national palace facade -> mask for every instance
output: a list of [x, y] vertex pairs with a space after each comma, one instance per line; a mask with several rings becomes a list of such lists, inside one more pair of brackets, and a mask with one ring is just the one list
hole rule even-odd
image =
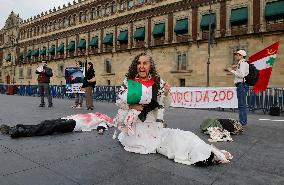
[[[29, 85], [37, 84], [35, 70], [40, 60], [48, 60], [48, 64], [53, 70], [54, 75], [50, 84], [59, 85], [65, 83], [64, 74], [65, 67], [72, 66], [78, 61], [90, 61], [94, 64], [98, 85], [120, 85], [134, 56], [142, 52], [147, 52], [152, 56], [157, 65], [158, 70], [163, 79], [174, 86], [207, 86], [207, 63], [210, 62], [209, 75], [210, 86], [233, 86], [232, 75], [224, 70], [233, 63], [233, 53], [238, 49], [245, 49], [250, 55], [272, 44], [278, 40], [282, 42], [280, 46], [270, 82], [271, 87], [283, 87], [284, 83], [284, 0], [277, 0], [189, 0], [77, 0], [23, 20], [16, 13], [12, 12], [7, 19], [4, 27], [0, 31], [0, 83], [8, 84]], [[210, 49], [210, 59], [208, 53], [209, 30], [211, 30]]]

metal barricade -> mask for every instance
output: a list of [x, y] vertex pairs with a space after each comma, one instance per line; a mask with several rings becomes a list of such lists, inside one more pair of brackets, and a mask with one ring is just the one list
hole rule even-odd
[[[279, 106], [281, 111], [284, 112], [284, 88], [267, 88], [267, 90], [258, 94], [254, 93], [252, 88], [250, 88], [247, 97], [247, 104], [250, 112], [260, 111], [259, 110], [265, 113], [269, 111], [272, 106]], [[98, 101], [102, 101], [115, 102], [117, 98], [117, 94], [119, 90], [120, 86], [96, 86], [94, 89], [94, 99]], [[14, 93], [15, 93], [21, 96], [39, 96], [38, 87], [37, 85], [15, 85]], [[51, 85], [50, 87], [52, 96], [55, 98], [70, 98], [68, 99], [74, 98], [74, 94], [66, 93], [66, 89], [64, 85]], [[0, 94], [6, 94], [7, 90], [7, 84], [0, 84]]]
[[6, 94], [7, 90], [7, 85], [1, 84], [0, 85], [0, 93], [2, 94]]
[[271, 107], [275, 106], [279, 106], [281, 111], [283, 111], [284, 105], [284, 88], [267, 88], [266, 91], [256, 94], [254, 93], [252, 88], [250, 88], [250, 89], [247, 96], [247, 103], [249, 110], [253, 112], [259, 110], [263, 111], [265, 113], [269, 111]]
[[94, 98], [95, 100], [104, 101], [114, 102], [116, 101], [117, 87], [118, 86], [96, 86], [94, 89]]

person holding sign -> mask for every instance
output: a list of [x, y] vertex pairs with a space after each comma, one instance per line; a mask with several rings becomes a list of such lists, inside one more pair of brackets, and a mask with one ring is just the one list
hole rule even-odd
[[247, 111], [246, 98], [249, 87], [248, 86], [245, 82], [246, 82], [245, 78], [249, 73], [249, 65], [246, 61], [245, 58], [247, 54], [246, 53], [244, 50], [238, 50], [234, 55], [235, 59], [238, 63], [238, 64], [228, 68], [227, 70], [232, 73], [234, 74], [234, 83], [237, 88], [238, 107], [239, 111], [239, 120], [240, 122], [243, 126], [247, 124]]
[[[143, 154], [159, 153], [168, 157], [176, 162], [189, 165], [206, 166], [216, 163], [227, 163], [232, 157], [230, 153], [225, 151], [220, 150], [211, 145], [207, 144], [196, 135], [191, 132], [178, 129], [165, 128], [163, 127], [164, 119], [163, 120], [164, 107], [170, 105], [171, 101], [170, 85], [162, 80], [158, 74], [153, 59], [145, 53], [142, 53], [135, 57], [131, 64], [122, 85], [118, 94], [118, 99], [116, 103], [119, 107], [118, 113], [114, 119], [115, 126], [117, 127], [120, 132], [118, 139], [126, 151]], [[116, 138], [116, 131], [113, 137]]]
[[[74, 93], [75, 99], [75, 104], [71, 107], [74, 108], [82, 108], [83, 100], [83, 94], [81, 93]], [[75, 66], [78, 67], [83, 67], [83, 63], [81, 61], [77, 61]]]
[[50, 84], [50, 77], [52, 77], [53, 76], [52, 69], [48, 67], [47, 66], [47, 61], [43, 60], [42, 63], [42, 65], [38, 66], [36, 70], [36, 74], [38, 74], [38, 83], [39, 91], [41, 99], [41, 103], [40, 103], [39, 107], [45, 107], [44, 95], [46, 95], [46, 96], [48, 100], [48, 107], [52, 107], [53, 106], [52, 99], [50, 91], [49, 82]]
[[86, 102], [87, 110], [92, 110], [94, 109], [93, 100], [93, 91], [96, 84], [95, 73], [93, 66], [94, 65], [90, 62], [88, 62], [87, 65], [87, 71], [86, 71], [84, 80], [82, 88], [85, 90]]

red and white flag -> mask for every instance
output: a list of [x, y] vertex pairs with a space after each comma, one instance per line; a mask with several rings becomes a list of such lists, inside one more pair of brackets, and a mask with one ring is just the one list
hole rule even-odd
[[255, 66], [259, 71], [259, 78], [257, 82], [254, 86], [253, 89], [255, 93], [258, 93], [262, 91], [265, 91], [268, 85], [272, 70], [272, 67], [275, 61], [276, 57], [276, 56], [280, 42], [281, 41], [277, 41], [277, 42], [260, 51], [253, 55], [249, 57], [248, 62], [254, 64]]

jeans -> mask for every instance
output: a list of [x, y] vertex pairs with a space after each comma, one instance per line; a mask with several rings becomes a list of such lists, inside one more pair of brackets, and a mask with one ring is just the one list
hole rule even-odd
[[247, 84], [243, 83], [240, 83], [237, 87], [237, 94], [238, 102], [239, 116], [239, 120], [242, 125], [246, 125], [247, 123], [247, 110], [246, 99], [247, 93], [249, 88]]

